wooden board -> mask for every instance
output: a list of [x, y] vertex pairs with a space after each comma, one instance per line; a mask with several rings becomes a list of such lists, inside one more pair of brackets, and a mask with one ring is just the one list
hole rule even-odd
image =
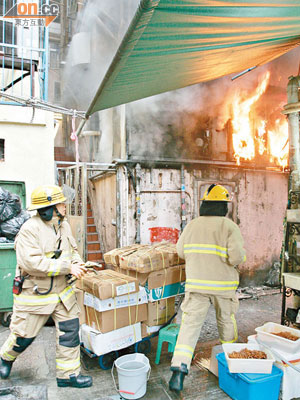
[[71, 227], [73, 235], [76, 241], [78, 247], [78, 251], [82, 259], [85, 260], [85, 241], [84, 224], [84, 220], [82, 216], [67, 216], [67, 219]]

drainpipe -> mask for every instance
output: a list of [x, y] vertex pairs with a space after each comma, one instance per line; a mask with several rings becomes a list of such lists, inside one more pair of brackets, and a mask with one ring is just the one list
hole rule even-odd
[[[299, 190], [300, 182], [299, 175], [300, 177], [300, 162], [299, 129], [299, 111], [294, 111], [294, 109], [290, 109], [295, 112], [288, 113], [289, 139], [289, 163], [291, 171], [290, 190]], [[287, 107], [291, 108], [292, 104], [299, 103], [298, 93], [300, 78], [299, 76], [295, 77], [290, 77], [289, 82], [287, 88], [287, 98], [288, 102]]]
[[129, 199], [129, 180], [127, 166], [124, 164], [123, 166], [125, 183], [124, 181], [125, 187], [123, 196], [124, 195], [125, 196], [124, 203], [125, 213], [124, 217], [125, 221], [123, 221], [123, 247], [124, 245], [128, 246], [129, 244], [129, 226], [128, 228], [129, 220], [129, 203], [128, 205]]
[[117, 169], [117, 175], [116, 196], [116, 219], [117, 239], [117, 247], [121, 247], [122, 239], [121, 234], [122, 236], [122, 198], [121, 194], [122, 168], [120, 167], [118, 168]]
[[126, 122], [126, 105], [124, 104], [120, 106], [120, 155], [121, 159], [126, 159], [127, 157], [127, 146], [126, 142], [127, 142]]
[[140, 225], [141, 212], [140, 203], [140, 188], [141, 172], [141, 168], [140, 164], [137, 164], [135, 169], [136, 171], [136, 243], [140, 244], [139, 243], [141, 242]]
[[198, 180], [197, 182], [195, 171], [193, 175], [193, 189], [194, 203], [193, 218], [197, 218], [195, 217], [199, 216], [199, 206], [198, 201], [199, 203], [198, 196]]
[[185, 177], [184, 170], [184, 166], [182, 163], [181, 168], [181, 233], [186, 225], [186, 212], [185, 193]]
[[84, 260], [87, 260], [87, 252], [88, 254], [87, 247], [87, 199], [88, 191], [87, 193], [88, 183], [88, 179], [87, 166], [88, 165], [84, 164], [81, 170], [82, 180], [81, 184], [82, 184], [81, 190], [82, 188], [82, 207], [83, 227], [83, 256]]

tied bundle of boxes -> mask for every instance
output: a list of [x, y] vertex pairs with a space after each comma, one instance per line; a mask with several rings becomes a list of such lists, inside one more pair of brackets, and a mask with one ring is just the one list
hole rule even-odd
[[175, 295], [184, 293], [185, 271], [183, 261], [178, 257], [175, 246], [171, 244], [150, 245], [134, 245], [116, 249], [104, 254], [105, 264], [114, 270], [90, 271], [81, 279], [76, 282], [77, 299], [81, 306], [80, 322], [81, 326], [81, 337], [84, 347], [97, 355], [101, 355], [127, 347], [140, 341], [145, 337], [157, 331], [161, 325], [167, 322], [175, 314]]
[[[219, 376], [219, 386], [232, 398], [236, 400], [262, 400], [266, 398], [269, 400], [277, 400], [281, 391], [281, 399], [284, 400], [299, 398], [300, 394], [299, 378], [300, 368], [300, 331], [296, 329], [284, 326], [276, 323], [269, 322], [255, 329], [257, 334], [248, 337], [248, 343], [240, 343], [224, 344], [221, 346], [215, 346], [212, 352], [211, 365], [210, 371]], [[233, 358], [232, 352], [240, 352], [242, 351], [248, 353], [252, 351], [258, 352], [261, 351], [265, 353], [266, 359], [252, 358], [238, 358]], [[215, 356], [218, 361], [218, 370], [216, 371], [213, 360]]]
[[140, 287], [144, 288], [147, 294], [148, 301], [147, 306], [147, 317], [141, 324], [143, 338], [148, 336], [159, 330], [161, 326], [167, 323], [175, 315], [175, 296], [184, 294], [185, 284], [185, 269], [184, 260], [179, 257], [176, 250], [176, 245], [171, 243], [160, 243], [152, 245], [134, 245], [113, 250], [105, 254], [104, 257], [106, 264], [111, 265], [115, 271], [138, 280]]
[[145, 290], [140, 290], [137, 280], [116, 272], [109, 270], [89, 272], [81, 279], [76, 281], [76, 291], [77, 299], [81, 309], [80, 320], [81, 325], [80, 329], [81, 341], [86, 349], [98, 356], [127, 347], [141, 340], [141, 323], [145, 318], [147, 311], [147, 296]]

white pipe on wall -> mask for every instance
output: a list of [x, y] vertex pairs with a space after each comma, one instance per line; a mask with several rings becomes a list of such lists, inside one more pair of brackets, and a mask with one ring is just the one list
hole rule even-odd
[[122, 198], [122, 203], [124, 200], [124, 205], [123, 210], [124, 216], [122, 237], [123, 237], [122, 241], [122, 245], [124, 246], [128, 246], [129, 244], [129, 226], [128, 228], [129, 220], [129, 198], [128, 200], [129, 192], [129, 184], [128, 173], [126, 165], [123, 165], [122, 168], [123, 168], [124, 176], [124, 188]]

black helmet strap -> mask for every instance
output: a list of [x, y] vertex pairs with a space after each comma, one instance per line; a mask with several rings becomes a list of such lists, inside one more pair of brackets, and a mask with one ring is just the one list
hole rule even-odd
[[53, 207], [57, 215], [60, 219], [61, 220], [65, 219], [64, 218], [64, 217], [58, 210], [55, 204]]

